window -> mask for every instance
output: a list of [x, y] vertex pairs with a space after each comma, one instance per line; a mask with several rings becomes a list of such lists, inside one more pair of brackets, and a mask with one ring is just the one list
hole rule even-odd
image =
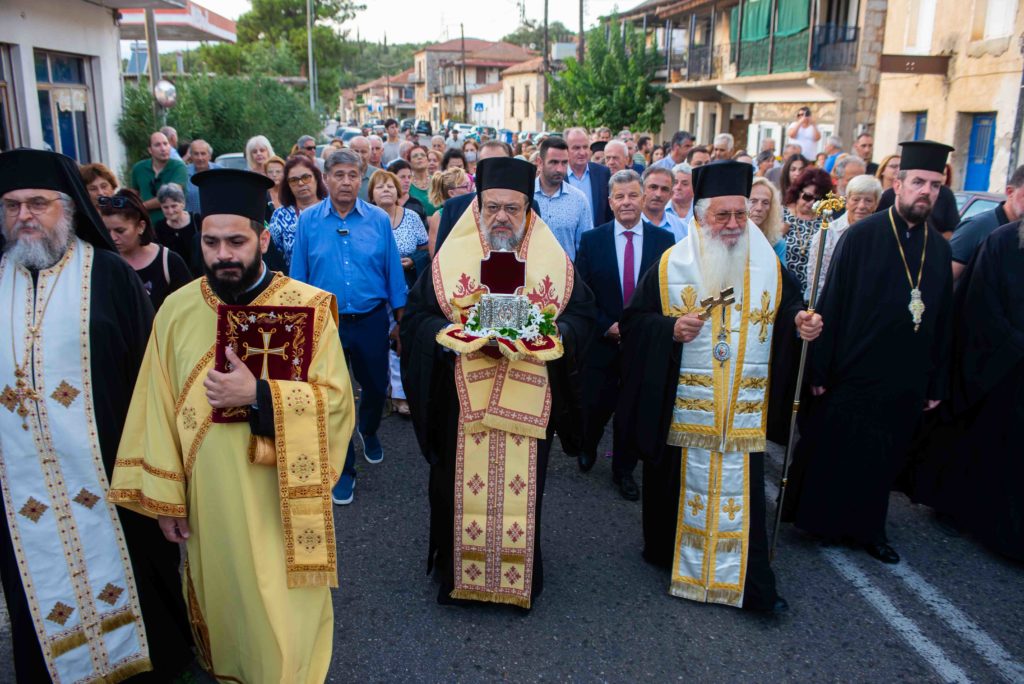
[[475, 82], [478, 84], [486, 83], [487, 79], [487, 69], [482, 67], [477, 67], [476, 70]]
[[927, 111], [918, 111], [916, 112], [902, 112], [900, 116], [899, 135], [899, 140], [922, 140], [926, 138], [928, 114]]
[[524, 87], [524, 116], [529, 117], [530, 115], [530, 93], [529, 84]]
[[931, 40], [934, 26], [935, 6], [935, 0], [909, 0], [907, 7], [908, 11], [905, 38], [905, 51], [910, 54], [929, 54], [931, 47]]
[[86, 62], [84, 58], [56, 53], [35, 51], [34, 60], [43, 139], [52, 150], [66, 155], [81, 163], [90, 162], [89, 127], [89, 91], [86, 75]]
[[510, 95], [509, 99], [510, 105], [510, 116], [515, 118], [515, 88], [513, 85], [510, 89]]
[[971, 36], [972, 40], [986, 40], [1010, 36], [1014, 26], [1014, 16], [1016, 9], [1016, 0], [975, 0], [973, 22]]
[[12, 103], [14, 99], [9, 46], [0, 44], [0, 151], [7, 151], [19, 146], [19, 132]]

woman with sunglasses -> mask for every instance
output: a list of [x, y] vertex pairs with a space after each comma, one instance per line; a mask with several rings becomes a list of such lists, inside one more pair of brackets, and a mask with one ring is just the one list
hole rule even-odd
[[120, 255], [136, 272], [150, 297], [154, 310], [158, 309], [168, 295], [192, 280], [192, 276], [182, 258], [167, 248], [155, 242], [156, 234], [149, 215], [138, 193], [130, 189], [121, 189], [111, 197], [101, 196], [98, 200], [103, 221]]
[[280, 207], [275, 210], [270, 220], [268, 227], [273, 243], [282, 253], [286, 267], [290, 268], [291, 259], [299, 215], [304, 210], [316, 204], [327, 196], [328, 192], [321, 174], [313, 160], [303, 154], [291, 156], [285, 163], [280, 193]]
[[798, 281], [802, 292], [807, 289], [807, 264], [812, 257], [810, 247], [812, 239], [821, 228], [821, 218], [814, 212], [814, 204], [833, 190], [833, 183], [830, 175], [819, 167], [811, 167], [806, 169], [788, 189], [783, 210], [783, 227], [786, 250], [785, 266]]
[[434, 247], [444, 202], [452, 198], [472, 192], [474, 188], [473, 182], [465, 171], [457, 166], [434, 175], [431, 182], [430, 202], [435, 206], [442, 207], [438, 211], [428, 218], [429, 250], [432, 259], [434, 253]]

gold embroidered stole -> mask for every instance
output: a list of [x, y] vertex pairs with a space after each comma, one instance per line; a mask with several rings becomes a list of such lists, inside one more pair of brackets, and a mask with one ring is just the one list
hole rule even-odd
[[[255, 466], [268, 465], [277, 469], [289, 587], [338, 586], [331, 486], [336, 479], [328, 461], [327, 404], [322, 388], [309, 382], [270, 380], [275, 426], [274, 438], [249, 435], [248, 460]], [[185, 489], [191, 478], [194, 462], [212, 425], [212, 411], [202, 382], [214, 365], [216, 348], [212, 347], [193, 365], [175, 401], [174, 415], [181, 456], [181, 472], [156, 467], [142, 458], [121, 457], [126, 450], [124, 441], [116, 463], [115, 480], [119, 487], [111, 491], [109, 499], [149, 515], [188, 516]], [[312, 332], [314, 357], [329, 316], [336, 316], [332, 295], [278, 274], [266, 290], [252, 302], [252, 306], [303, 306], [316, 309]], [[221, 303], [203, 278], [199, 286], [207, 306], [194, 311], [194, 315], [209, 317], [208, 328], [212, 337], [215, 331], [217, 306]], [[247, 425], [217, 424], [217, 430], [249, 430]], [[133, 402], [146, 399], [136, 395]]]
[[[683, 345], [672, 424], [666, 442], [681, 447], [680, 488], [670, 594], [693, 600], [742, 607], [749, 546], [749, 451], [764, 451], [772, 328], [781, 298], [781, 277], [778, 259], [760, 231], [748, 223], [749, 255], [739, 301], [726, 309], [714, 308], [709, 323], [691, 343]], [[700, 271], [700, 232], [693, 232], [664, 255], [659, 268], [663, 315], [678, 316], [699, 311], [698, 300], [706, 295]], [[729, 342], [733, 357], [722, 363], [713, 358], [713, 347], [720, 339]]]
[[[531, 602], [537, 496], [537, 440], [545, 438], [552, 404], [545, 361], [561, 357], [562, 347], [558, 338], [546, 338], [530, 343], [495, 347], [461, 330], [467, 311], [487, 289], [480, 286], [480, 261], [490, 253], [478, 230], [479, 212], [475, 204], [463, 214], [432, 264], [432, 275], [439, 304], [453, 324], [438, 334], [438, 343], [460, 353], [455, 369], [460, 408], [455, 476], [454, 555], [454, 588], [451, 597], [518, 605], [529, 609]], [[551, 306], [560, 314], [571, 296], [573, 281], [572, 265], [547, 226], [530, 212], [519, 256], [526, 261], [526, 285], [520, 292], [542, 308]]]

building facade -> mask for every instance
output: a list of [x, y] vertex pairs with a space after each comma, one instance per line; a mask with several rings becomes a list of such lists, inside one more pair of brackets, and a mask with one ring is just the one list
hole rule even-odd
[[514, 131], [537, 132], [545, 129], [543, 117], [545, 92], [545, 81], [543, 71], [543, 57], [535, 57], [502, 71], [502, 78], [504, 109], [504, 119], [506, 127]]
[[532, 57], [536, 53], [522, 47], [502, 42], [497, 42], [465, 54], [464, 60], [461, 54], [454, 58], [443, 60], [440, 64], [441, 89], [436, 98], [442, 122], [449, 119], [461, 121], [465, 120], [472, 121], [472, 111], [466, 112], [464, 95], [470, 97], [479, 89], [500, 83], [504, 70]]
[[415, 89], [415, 117], [431, 122], [436, 130], [442, 120], [440, 95], [441, 91], [441, 63], [458, 58], [464, 49], [469, 52], [489, 46], [491, 42], [473, 38], [466, 38], [465, 40], [455, 39], [426, 46], [414, 55], [413, 73], [409, 78]]
[[355, 100], [354, 113], [357, 120], [362, 123], [372, 119], [384, 119], [393, 118], [397, 120], [414, 117], [416, 113], [415, 85], [409, 81], [415, 71], [412, 67], [396, 74], [386, 75], [357, 86], [352, 90]]
[[470, 115], [470, 123], [481, 126], [490, 126], [498, 129], [504, 128], [503, 85], [500, 81], [483, 86], [470, 93], [471, 106]]
[[875, 150], [895, 150], [899, 141], [926, 138], [952, 144], [956, 149], [951, 158], [954, 189], [1001, 192], [1014, 166], [1021, 164], [1019, 130], [1014, 129], [1020, 113], [1023, 61], [1020, 37], [1024, 28], [1024, 10], [1018, 0], [890, 0], [880, 81]]

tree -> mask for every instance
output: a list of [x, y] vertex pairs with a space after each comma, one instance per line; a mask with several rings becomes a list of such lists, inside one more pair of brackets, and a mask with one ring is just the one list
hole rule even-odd
[[586, 62], [581, 66], [573, 57], [565, 60], [565, 69], [557, 74], [548, 76], [550, 84], [545, 118], [550, 128], [562, 128], [573, 125], [590, 127], [607, 126], [615, 130], [627, 127], [652, 131], [659, 130], [664, 120], [664, 107], [670, 96], [664, 88], [652, 84], [660, 60], [654, 52], [648, 50], [642, 35], [638, 34], [631, 23], [626, 23], [623, 34], [617, 29], [619, 22], [613, 17], [609, 22], [613, 28], [606, 38], [604, 26], [600, 26], [588, 32]]
[[[543, 24], [535, 20], [527, 20], [524, 24], [511, 33], [503, 37], [502, 41], [534, 49], [542, 49], [543, 43]], [[549, 22], [548, 32], [550, 43], [571, 41], [574, 32], [559, 21]]]
[[[260, 134], [267, 136], [280, 156], [286, 156], [292, 145], [303, 134], [316, 134], [321, 127], [318, 119], [299, 94], [274, 80], [264, 77], [195, 76], [179, 78], [176, 83], [178, 93], [177, 104], [167, 112], [167, 123], [176, 128], [182, 141], [202, 138], [213, 146], [215, 154], [244, 151], [245, 142], [251, 137]], [[150, 133], [161, 126], [153, 113], [153, 102], [148, 80], [143, 78], [138, 86], [125, 86], [123, 112], [116, 128], [127, 150], [129, 161], [145, 157]]]
[[[294, 32], [301, 31], [304, 36], [307, 25], [307, 0], [252, 0], [251, 10], [240, 16], [236, 25], [239, 43], [251, 43], [261, 40], [268, 40], [273, 43], [290, 38]], [[366, 7], [352, 0], [313, 0], [314, 23], [325, 22], [340, 25], [352, 18]]]

